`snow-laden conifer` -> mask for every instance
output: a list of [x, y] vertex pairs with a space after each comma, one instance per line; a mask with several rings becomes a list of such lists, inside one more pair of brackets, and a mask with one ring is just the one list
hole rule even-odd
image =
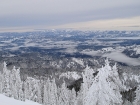
[[10, 97], [11, 96], [10, 83], [10, 72], [11, 71], [7, 70], [7, 68], [6, 64], [7, 66], [6, 62], [4, 62], [3, 67], [3, 90], [2, 90], [5, 95]]
[[[88, 66], [87, 65], [84, 71], [86, 72], [82, 73], [83, 79], [83, 84], [81, 85], [82, 89], [81, 87], [82, 91], [81, 90], [82, 93], [80, 94], [84, 95], [81, 97], [86, 97], [87, 93], [89, 90], [89, 89], [91, 86], [92, 85], [94, 76], [93, 75], [94, 70]], [[85, 104], [85, 98], [83, 98], [83, 104]]]
[[[39, 103], [46, 105], [122, 105], [122, 100], [121, 96], [120, 91], [123, 87], [121, 82], [119, 76], [117, 69], [116, 64], [112, 67], [109, 65], [109, 61], [107, 59], [105, 62], [105, 66], [101, 68], [96, 72], [88, 66], [85, 68], [85, 72], [81, 75], [83, 75], [83, 82], [81, 85], [80, 89], [77, 93], [74, 88], [71, 90], [68, 89], [66, 84], [64, 80], [63, 84], [59, 87], [57, 87], [55, 80], [55, 78], [44, 80], [46, 81], [41, 82], [37, 79], [31, 77], [27, 77], [27, 79], [23, 82], [20, 77], [20, 70], [15, 68], [14, 66], [12, 70], [7, 70], [6, 63], [4, 62], [3, 72], [0, 73], [0, 92], [8, 96], [11, 96], [15, 98], [23, 101], [26, 99], [38, 102]], [[137, 97], [135, 101], [136, 104], [140, 103], [139, 102], [139, 87], [137, 90]]]
[[98, 70], [99, 71], [96, 77], [95, 77], [91, 86], [89, 89], [85, 98], [85, 104], [83, 105], [122, 105], [122, 97], [120, 93], [121, 83], [120, 78], [119, 80], [118, 73], [116, 67], [113, 67], [113, 69], [110, 65], [109, 67], [109, 63], [107, 59], [106, 62], [105, 66]]
[[140, 85], [139, 85], [136, 90], [136, 92], [135, 90], [136, 95], [134, 103], [134, 105], [139, 105], [140, 103]]
[[43, 104], [45, 105], [49, 105], [51, 100], [49, 99], [51, 99], [50, 95], [51, 93], [51, 89], [50, 91], [51, 87], [51, 85], [49, 77], [44, 85], [44, 96], [43, 100], [44, 100]]
[[59, 98], [59, 105], [69, 105], [69, 94], [70, 90], [67, 89], [65, 81], [64, 81], [60, 89]]

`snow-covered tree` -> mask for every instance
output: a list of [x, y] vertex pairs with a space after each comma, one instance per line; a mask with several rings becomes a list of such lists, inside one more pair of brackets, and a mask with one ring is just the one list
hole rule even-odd
[[[63, 84], [59, 87], [57, 87], [55, 80], [55, 78], [50, 79], [49, 77], [46, 81], [42, 80], [43, 82], [37, 79], [31, 77], [27, 77], [27, 79], [23, 82], [20, 77], [20, 69], [16, 69], [14, 66], [12, 70], [7, 70], [6, 63], [4, 62], [3, 72], [0, 72], [0, 92], [5, 94], [5, 95], [14, 97], [15, 98], [23, 101], [27, 99], [46, 105], [122, 105], [122, 98], [120, 92], [120, 91], [123, 87], [121, 82], [119, 76], [117, 69], [116, 64], [112, 67], [109, 65], [109, 61], [107, 59], [105, 62], [105, 66], [101, 68], [96, 72], [88, 66], [85, 68], [85, 72], [81, 75], [83, 75], [83, 83], [81, 84], [80, 91], [76, 92], [74, 88], [71, 90], [68, 89], [66, 84], [64, 80]], [[136, 94], [137, 96], [135, 102], [137, 105], [139, 102], [139, 88], [137, 88], [137, 92]]]
[[44, 90], [43, 101], [43, 105], [47, 105], [49, 100], [48, 93], [47, 92], [47, 88], [45, 84], [44, 86]]
[[135, 94], [136, 92], [136, 97], [134, 103], [134, 105], [140, 105], [140, 84], [137, 88]]
[[24, 100], [23, 88], [22, 85], [23, 87], [23, 82], [21, 81], [20, 74], [20, 69], [19, 68], [17, 69], [16, 70], [15, 65], [12, 70], [10, 72], [10, 88], [12, 93], [12, 97], [16, 98], [14, 99]]
[[113, 69], [110, 65], [109, 67], [109, 63], [107, 59], [106, 62], [105, 66], [98, 70], [99, 71], [96, 77], [95, 77], [91, 86], [89, 89], [85, 98], [85, 102], [84, 105], [121, 105], [122, 103], [122, 97], [120, 93], [121, 83], [121, 81], [120, 81], [116, 67], [113, 67]]
[[57, 86], [55, 80], [56, 79], [52, 79], [51, 86], [51, 95], [52, 105], [58, 105], [58, 99], [57, 90]]
[[85, 83], [82, 83], [80, 89], [77, 93], [77, 97], [76, 95], [77, 100], [76, 105], [84, 105], [84, 100], [85, 102], [84, 97], [86, 95], [83, 90], [84, 84]]
[[69, 105], [77, 105], [77, 98], [75, 89], [74, 88], [70, 91], [69, 98]]
[[7, 70], [7, 68], [6, 64], [7, 66], [6, 62], [4, 62], [3, 67], [3, 92], [5, 95], [10, 97], [11, 96], [10, 83], [10, 72], [11, 71]]
[[86, 66], [85, 70], [83, 71], [85, 71], [83, 75], [82, 74], [83, 78], [83, 82], [86, 83], [87, 88], [89, 88], [92, 84], [94, 76], [93, 77], [94, 70], [88, 66]]
[[20, 99], [21, 101], [23, 97], [22, 93], [23, 94], [22, 86], [22, 82], [20, 76], [20, 69], [17, 69], [15, 74], [16, 78], [16, 81], [15, 85], [17, 86], [15, 86], [17, 93], [19, 101]]
[[122, 104], [125, 105], [140, 105], [138, 104], [134, 104], [127, 100]]
[[3, 76], [1, 72], [0, 73], [0, 93], [2, 93], [3, 87]]
[[59, 105], [58, 102], [57, 88], [55, 81], [55, 79], [50, 80], [48, 77], [47, 81], [44, 86], [44, 105]]
[[51, 101], [50, 103], [51, 99], [50, 101], [51, 98], [50, 96], [51, 92], [51, 89], [50, 91], [51, 87], [51, 83], [49, 77], [44, 85], [44, 96], [43, 100], [44, 100], [43, 104], [46, 105], [50, 105]]
[[[93, 77], [94, 70], [88, 66], [87, 65], [84, 71], [86, 72], [82, 73], [83, 79], [83, 84], [81, 85], [82, 89], [81, 87], [82, 91], [81, 92], [83, 93], [80, 93], [84, 96], [83, 97], [86, 97], [87, 93], [93, 82], [94, 76]], [[85, 99], [83, 98], [83, 104], [85, 104]]]
[[25, 95], [26, 99], [31, 100], [33, 99], [33, 94], [34, 96], [33, 92], [34, 80], [35, 82], [34, 78], [30, 77], [27, 77], [26, 81], [25, 82], [25, 88], [24, 86], [25, 90]]
[[59, 105], [69, 105], [69, 96], [70, 90], [67, 89], [65, 81], [64, 81], [59, 91]]
[[37, 92], [37, 102], [41, 104], [42, 104], [42, 82], [40, 81], [38, 81]]
[[13, 98], [18, 99], [18, 94], [16, 89], [17, 89], [16, 85], [17, 87], [16, 80], [17, 82], [16, 75], [16, 70], [15, 66], [14, 66], [11, 72], [10, 79], [10, 86], [12, 93], [12, 97], [15, 97]]

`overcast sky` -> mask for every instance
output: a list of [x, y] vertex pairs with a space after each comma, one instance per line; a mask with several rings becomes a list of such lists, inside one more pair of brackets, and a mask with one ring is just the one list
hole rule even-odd
[[24, 27], [37, 28], [62, 28], [89, 29], [125, 29], [127, 28], [140, 30], [140, 0], [0, 0], [0, 28], [20, 28]]

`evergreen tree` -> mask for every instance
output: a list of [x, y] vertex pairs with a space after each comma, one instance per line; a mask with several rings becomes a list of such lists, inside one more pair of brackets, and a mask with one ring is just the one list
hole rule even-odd
[[57, 88], [55, 81], [55, 79], [52, 79], [51, 86], [51, 98], [52, 104], [50, 105], [58, 105], [58, 101]]
[[136, 92], [136, 97], [134, 103], [134, 105], [140, 105], [140, 84], [137, 88], [135, 94]]
[[50, 98], [51, 99], [50, 95], [51, 93], [51, 89], [50, 91], [51, 87], [50, 79], [48, 77], [47, 81], [44, 86], [44, 100], [43, 98], [44, 102], [43, 101], [44, 105], [50, 105], [51, 104], [50, 100], [51, 102]]
[[87, 93], [93, 82], [94, 75], [93, 77], [94, 70], [92, 69], [88, 66], [87, 65], [84, 71], [86, 72], [82, 73], [83, 79], [83, 84], [81, 86], [81, 93], [82, 91], [81, 95], [84, 95], [82, 96], [83, 98], [82, 101], [83, 99], [83, 103], [84, 105], [86, 101], [84, 97], [86, 97]]
[[44, 87], [44, 92], [43, 101], [43, 105], [47, 105], [48, 101], [48, 99], [47, 88], [45, 84]]
[[59, 105], [69, 105], [69, 94], [70, 90], [67, 89], [65, 81], [64, 81], [60, 89], [59, 98]]
[[107, 59], [106, 62], [105, 66], [98, 70], [99, 72], [95, 78], [94, 79], [92, 85], [89, 89], [85, 98], [85, 104], [83, 105], [122, 105], [122, 101], [120, 92], [121, 84], [121, 80], [120, 82], [117, 72], [118, 74], [116, 67], [112, 68], [109, 65], [109, 63]]
[[87, 96], [86, 95], [83, 90], [84, 90], [84, 83], [82, 83], [80, 89], [81, 90], [77, 92], [77, 100], [76, 105], [84, 105], [85, 101], [85, 97], [83, 96]]
[[13, 98], [18, 99], [18, 96], [16, 88], [16, 70], [15, 66], [14, 66], [11, 72], [10, 79], [10, 86], [12, 93], [12, 97], [15, 97]]
[[77, 105], [77, 98], [75, 89], [74, 88], [70, 91], [69, 98], [69, 105]]
[[3, 87], [3, 76], [1, 72], [0, 73], [0, 93], [2, 93]]
[[7, 70], [6, 64], [7, 66], [6, 62], [4, 62], [3, 73], [3, 92], [5, 95], [10, 97], [11, 96], [10, 83], [10, 72], [11, 71]]
[[38, 96], [37, 101], [38, 103], [42, 104], [42, 97], [41, 93], [42, 87], [41, 81], [39, 81], [37, 87], [37, 98]]
[[23, 96], [22, 83], [24, 82], [21, 81], [20, 74], [20, 69], [17, 69], [15, 74], [16, 76], [16, 81], [15, 85], [17, 86], [15, 86], [17, 93], [19, 101], [20, 100], [22, 100]]
[[[122, 105], [122, 101], [120, 91], [123, 87], [121, 82], [119, 76], [117, 69], [116, 64], [112, 67], [109, 65], [109, 61], [107, 59], [105, 62], [105, 66], [100, 69], [99, 68], [97, 73], [94, 73], [94, 70], [87, 66], [84, 73], [82, 74], [83, 76], [83, 83], [81, 84], [80, 91], [76, 93], [75, 89], [69, 90], [67, 87], [65, 81], [63, 83], [60, 87], [57, 87], [56, 83], [54, 78], [50, 80], [49, 78], [45, 81], [41, 82], [35, 78], [27, 77], [26, 81], [24, 83], [21, 81], [20, 74], [20, 69], [16, 69], [14, 66], [12, 70], [7, 70], [6, 64], [4, 61], [3, 73], [0, 72], [0, 92], [3, 93], [8, 96], [12, 96], [17, 99], [24, 101], [26, 99], [32, 100], [45, 105]], [[140, 103], [139, 100], [139, 96], [139, 91], [140, 87], [138, 87], [136, 92], [136, 96], [135, 105], [137, 105]]]

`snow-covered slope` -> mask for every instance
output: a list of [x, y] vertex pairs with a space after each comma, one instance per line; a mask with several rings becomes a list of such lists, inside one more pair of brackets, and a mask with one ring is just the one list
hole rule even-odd
[[12, 98], [4, 96], [5, 95], [0, 94], [0, 105], [42, 105], [35, 102], [27, 100], [24, 102], [25, 101], [16, 100]]
[[63, 73], [58, 77], [60, 78], [65, 77], [69, 79], [73, 79], [77, 80], [82, 77], [76, 72], [65, 72], [67, 73]]

